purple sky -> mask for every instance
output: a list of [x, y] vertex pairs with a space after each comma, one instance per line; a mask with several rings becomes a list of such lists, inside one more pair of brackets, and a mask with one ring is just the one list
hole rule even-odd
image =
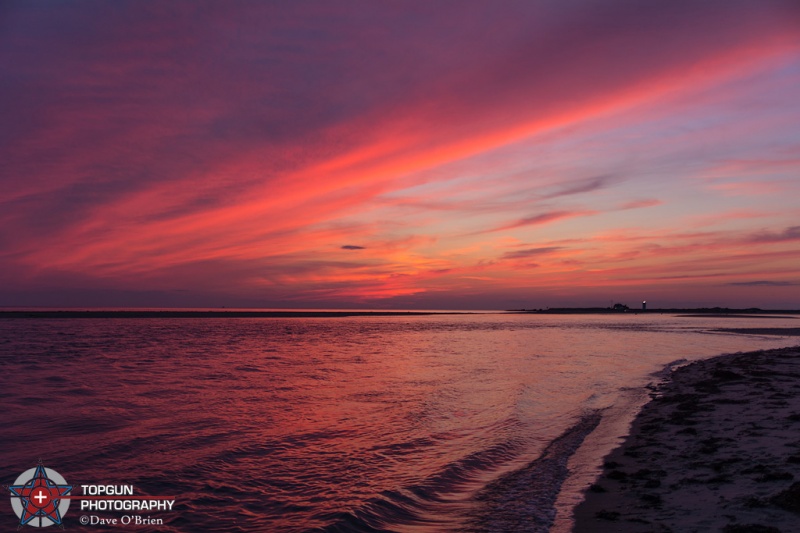
[[562, 1], [510, 2], [154, 2], [136, 1], [2, 2], [0, 15], [0, 305], [453, 308], [502, 308], [652, 302], [653, 307], [718, 305], [800, 308], [800, 3], [792, 1]]

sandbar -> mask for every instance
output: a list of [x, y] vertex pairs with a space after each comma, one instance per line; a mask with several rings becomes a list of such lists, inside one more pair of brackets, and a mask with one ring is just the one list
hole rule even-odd
[[712, 331], [727, 333], [743, 334], [762, 335], [791, 336], [800, 336], [800, 328], [719, 328]]

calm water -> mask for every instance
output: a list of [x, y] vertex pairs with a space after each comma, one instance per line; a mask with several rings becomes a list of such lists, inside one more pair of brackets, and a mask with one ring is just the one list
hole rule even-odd
[[[157, 514], [166, 524], [136, 531], [445, 531], [507, 529], [522, 511], [552, 518], [552, 502], [560, 483], [554, 464], [568, 456], [593, 425], [592, 414], [619, 401], [622, 388], [640, 386], [653, 379], [647, 375], [680, 358], [693, 359], [724, 353], [797, 344], [797, 339], [709, 333], [713, 327], [795, 326], [795, 319], [726, 319], [661, 316], [543, 316], [483, 314], [442, 316], [299, 319], [89, 319], [0, 321], [0, 392], [2, 396], [0, 470], [5, 485], [40, 460], [73, 483], [134, 484], [138, 494], [176, 495], [175, 511]], [[0, 508], [0, 528], [14, 527], [16, 519], [8, 503]], [[75, 501], [64, 522], [71, 531], [82, 531]], [[548, 448], [548, 458], [539, 458], [547, 446], [573, 426], [574, 431]], [[555, 523], [567, 520], [562, 510]]]

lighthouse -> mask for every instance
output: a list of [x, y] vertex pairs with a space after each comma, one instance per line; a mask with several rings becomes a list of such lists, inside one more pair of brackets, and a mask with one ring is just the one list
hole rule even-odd
[[646, 311], [647, 307], [647, 303], [648, 302], [644, 301], [642, 303], [642, 310], [645, 311]]

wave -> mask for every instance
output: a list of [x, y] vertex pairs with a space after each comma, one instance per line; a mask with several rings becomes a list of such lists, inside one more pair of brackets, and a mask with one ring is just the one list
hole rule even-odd
[[503, 532], [507, 531], [546, 532], [553, 523], [555, 516], [554, 504], [561, 486], [568, 473], [567, 463], [588, 434], [592, 432], [601, 420], [600, 411], [594, 411], [581, 418], [578, 422], [549, 444], [538, 458], [520, 469], [509, 472], [478, 490], [466, 491], [482, 474], [497, 469], [518, 457], [522, 442], [509, 441], [469, 455], [449, 465], [445, 469], [422, 484], [386, 492], [351, 511], [316, 517], [331, 524], [311, 531], [322, 533], [388, 533], [398, 531], [440, 531]]
[[584, 440], [598, 425], [602, 417], [599, 410], [587, 414], [560, 436], [550, 443], [538, 459], [521, 469], [508, 473], [491, 483], [477, 494], [476, 499], [480, 504], [471, 518], [467, 531], [480, 532], [493, 532], [524, 531], [532, 533], [547, 532], [553, 524], [555, 517], [555, 503], [561, 487], [569, 472], [567, 466], [568, 461]]
[[407, 530], [411, 525], [416, 530], [446, 531], [449, 527], [456, 531], [462, 527], [455, 528], [459, 515], [464, 516], [473, 504], [465, 495], [473, 493], [480, 475], [498, 468], [516, 458], [524, 444], [521, 439], [513, 439], [466, 456], [446, 466], [442, 471], [419, 484], [383, 492], [380, 496], [369, 500], [354, 510], [315, 517], [329, 525], [312, 530], [316, 532], [337, 533], [345, 532], [360, 533], [379, 533], [397, 531], [399, 527]]

